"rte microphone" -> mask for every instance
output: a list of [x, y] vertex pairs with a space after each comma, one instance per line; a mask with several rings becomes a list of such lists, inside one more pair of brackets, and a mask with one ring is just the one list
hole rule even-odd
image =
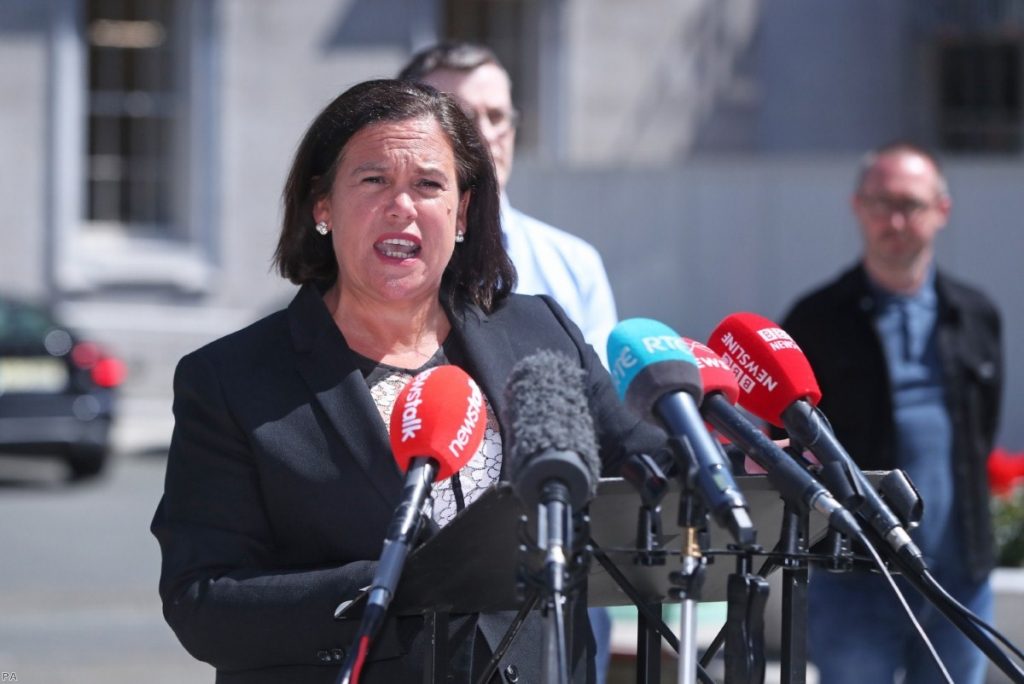
[[851, 513], [838, 502], [827, 489], [734, 407], [739, 395], [739, 387], [731, 369], [726, 362], [708, 347], [694, 340], [684, 338], [695, 358], [699, 368], [704, 390], [701, 412], [711, 425], [737, 445], [766, 471], [766, 475], [785, 500], [805, 510], [815, 509], [826, 517], [833, 528], [851, 537], [859, 537], [862, 531]]
[[509, 479], [517, 496], [526, 506], [535, 508], [538, 513], [538, 545], [546, 550], [545, 567], [550, 590], [559, 594], [563, 591], [567, 563], [572, 547], [572, 514], [582, 509], [595, 495], [601, 467], [592, 418], [584, 388], [583, 371], [566, 356], [549, 350], [541, 350], [519, 361], [511, 371], [505, 389], [507, 410], [504, 421], [511, 431], [508, 464]]
[[664, 427], [672, 439], [690, 455], [696, 466], [696, 483], [708, 509], [723, 528], [729, 530], [738, 545], [747, 546], [755, 544], [756, 535], [745, 498], [737, 485], [719, 446], [710, 435], [697, 408], [702, 394], [700, 373], [693, 355], [680, 336], [665, 324], [649, 319], [635, 318], [620, 322], [612, 331], [608, 340], [608, 357], [613, 381], [620, 396], [627, 406], [645, 418]]
[[431, 500], [432, 483], [444, 480], [463, 467], [475, 454], [483, 438], [486, 424], [486, 411], [481, 390], [461, 368], [445, 364], [423, 371], [404, 387], [396, 399], [390, 419], [390, 443], [395, 460], [406, 475], [401, 499], [388, 528], [381, 555], [372, 580], [356, 641], [336, 681], [355, 684], [372, 641], [383, 623], [385, 614], [397, 588], [404, 564], [421, 527]]
[[926, 567], [922, 554], [897, 517], [885, 503], [834, 435], [816, 405], [822, 396], [813, 372], [802, 351], [789, 334], [768, 319], [752, 313], [737, 313], [726, 317], [712, 332], [708, 345], [729, 364], [737, 378], [740, 389], [739, 404], [756, 416], [778, 427], [784, 427], [797, 442], [808, 449], [822, 462], [823, 466], [843, 475], [839, 482], [850, 477], [862, 501], [857, 510], [879, 536], [916, 571], [924, 572]]

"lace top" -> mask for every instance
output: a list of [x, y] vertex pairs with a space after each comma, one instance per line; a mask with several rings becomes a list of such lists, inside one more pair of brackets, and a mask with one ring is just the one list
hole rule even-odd
[[[484, 438], [478, 450], [463, 468], [444, 481], [434, 483], [431, 517], [440, 527], [450, 522], [457, 512], [474, 501], [490, 486], [498, 481], [502, 462], [501, 436], [496, 418], [490, 404], [484, 396], [487, 420]], [[430, 368], [449, 363], [446, 351], [447, 341], [424, 365], [416, 369], [405, 369], [377, 362], [357, 354], [357, 360], [385, 426], [389, 426], [393, 407], [399, 393], [418, 373]], [[457, 479], [457, 484], [453, 488], [453, 481]]]

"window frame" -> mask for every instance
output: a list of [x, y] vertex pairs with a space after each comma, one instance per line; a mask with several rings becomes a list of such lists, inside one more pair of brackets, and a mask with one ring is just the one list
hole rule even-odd
[[200, 294], [209, 290], [218, 258], [213, 227], [216, 214], [217, 181], [216, 88], [218, 57], [214, 36], [218, 2], [211, 0], [176, 0], [184, 35], [168, 37], [185, 45], [175, 69], [187, 70], [182, 97], [182, 114], [173, 133], [185, 151], [171, 173], [174, 188], [172, 202], [179, 206], [165, 235], [135, 231], [127, 224], [90, 222], [86, 216], [88, 96], [88, 51], [85, 21], [85, 0], [74, 0], [53, 4], [50, 41], [51, 89], [49, 96], [49, 223], [54, 236], [50, 267], [53, 286], [62, 293], [90, 292], [108, 288], [145, 286], [171, 288]]

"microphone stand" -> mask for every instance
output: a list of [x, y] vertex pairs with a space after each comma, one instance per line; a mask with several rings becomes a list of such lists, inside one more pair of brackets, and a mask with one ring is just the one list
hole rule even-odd
[[785, 501], [780, 541], [783, 548], [782, 595], [781, 683], [786, 684], [802, 684], [806, 683], [807, 655], [806, 641], [808, 601], [807, 597], [808, 573], [808, 564], [806, 560], [809, 522], [809, 515]]
[[566, 624], [564, 612], [566, 601], [566, 572], [572, 545], [571, 518], [568, 489], [562, 482], [545, 484], [545, 492], [550, 494], [548, 503], [539, 508], [538, 514], [547, 519], [540, 522], [539, 529], [548, 531], [548, 539], [538, 540], [540, 546], [546, 550], [544, 562], [544, 585], [545, 593], [542, 613], [546, 618], [544, 625], [544, 648], [545, 654], [544, 681], [556, 684], [569, 684], [568, 651], [566, 640]]
[[[648, 610], [638, 610], [637, 639], [637, 667], [636, 678], [637, 684], [657, 684], [661, 679], [661, 635], [658, 625], [664, 625], [661, 616], [662, 608], [660, 602], [645, 605]], [[660, 505], [653, 506], [641, 505], [638, 512], [637, 537], [637, 552], [634, 556], [634, 563], [647, 566], [664, 565], [666, 561], [666, 551], [660, 547], [661, 528]], [[654, 622], [652, 618], [656, 616], [658, 621]]]
[[[681, 489], [678, 519], [682, 532], [681, 569], [670, 574], [669, 578], [674, 587], [670, 594], [681, 601], [681, 619], [679, 637], [678, 684], [695, 684], [698, 666], [697, 647], [697, 606], [706, 575], [706, 559], [701, 552], [699, 536], [702, 531], [706, 531], [708, 512], [701, 502], [695, 487], [695, 479], [697, 466], [691, 454], [687, 453], [681, 465], [685, 464], [684, 475], [681, 479]], [[679, 451], [688, 452], [687, 448]]]
[[[597, 543], [591, 538], [590, 543], [593, 550], [593, 556], [628, 597], [638, 611], [638, 635], [636, 684], [657, 684], [661, 683], [660, 664], [660, 640], [664, 639], [676, 654], [680, 653], [680, 642], [662, 617], [661, 603], [652, 603], [643, 597]], [[659, 542], [655, 538], [648, 549], [642, 542], [634, 558], [634, 564], [651, 565], [664, 565], [667, 552], [659, 547]], [[656, 516], [659, 511], [643, 506], [640, 513], [640, 525], [642, 533], [652, 513]], [[697, 668], [697, 677], [702, 684], [715, 684], [702, 667]]]
[[764, 668], [763, 616], [769, 587], [764, 577], [772, 572], [772, 565], [783, 568], [782, 593], [782, 623], [781, 684], [804, 684], [806, 680], [807, 659], [806, 648], [807, 608], [807, 550], [809, 514], [783, 498], [784, 507], [780, 536], [771, 556], [782, 555], [782, 563], [768, 559], [754, 575], [749, 574], [750, 556], [737, 558], [738, 573], [730, 577], [728, 614], [727, 621], [704, 654], [701, 665], [706, 667], [720, 648], [725, 644], [726, 684], [741, 682], [763, 682]]
[[725, 629], [725, 684], [763, 684], [765, 675], [764, 636], [764, 617], [769, 591], [768, 581], [752, 573], [752, 551], [748, 550], [738, 554], [736, 572], [729, 576], [727, 587], [727, 619]]
[[[562, 482], [555, 480], [544, 484], [546, 502], [537, 507], [537, 539], [533, 540], [527, 530], [529, 519], [525, 514], [519, 518], [520, 560], [518, 571], [517, 594], [524, 598], [529, 597], [528, 604], [539, 604], [543, 619], [543, 681], [553, 684], [569, 684], [569, 654], [573, 652], [568, 628], [572, 625], [572, 600], [586, 580], [590, 550], [587, 546], [580, 548], [578, 542], [589, 539], [589, 516], [583, 512], [573, 512], [569, 502], [569, 491]], [[516, 622], [520, 624], [527, 611], [521, 610]], [[488, 670], [497, 663], [498, 658], [492, 657]]]
[[[539, 599], [539, 591], [532, 591], [528, 597], [524, 596], [523, 602], [517, 614], [478, 680], [476, 684], [487, 684], [494, 675], [498, 668], [500, 662], [518, 636], [520, 630], [528, 615], [535, 607]], [[444, 684], [445, 679], [434, 679], [430, 684]], [[521, 585], [521, 589], [525, 592], [525, 586]]]

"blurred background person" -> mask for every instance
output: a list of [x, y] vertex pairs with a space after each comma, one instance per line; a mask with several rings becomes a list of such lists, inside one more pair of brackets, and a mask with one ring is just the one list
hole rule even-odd
[[[992, 619], [992, 593], [987, 579], [994, 563], [986, 462], [993, 445], [999, 415], [1003, 370], [1000, 314], [987, 296], [936, 267], [934, 241], [949, 219], [951, 203], [946, 181], [935, 157], [913, 144], [898, 142], [878, 148], [864, 157], [851, 205], [864, 242], [861, 260], [831, 283], [801, 298], [781, 323], [807, 354], [822, 389], [821, 407], [854, 460], [863, 470], [906, 470], [924, 500], [923, 520], [912, 534], [936, 579], [958, 600], [988, 622]], [[876, 574], [815, 571], [809, 586], [809, 649], [823, 683], [891, 682], [897, 670], [904, 670], [906, 684], [929, 684], [941, 679], [922, 642], [882, 578]], [[985, 679], [986, 656], [906, 583], [900, 586], [956, 683], [979, 684]]]
[[[399, 78], [422, 82], [453, 95], [477, 126], [490, 151], [494, 163], [501, 194], [501, 225], [504, 244], [516, 268], [518, 279], [516, 291], [525, 294], [547, 294], [555, 299], [581, 329], [585, 337], [605, 363], [607, 337], [618, 320], [613, 294], [600, 255], [594, 247], [582, 239], [518, 211], [510, 205], [506, 191], [514, 155], [516, 127], [519, 115], [513, 103], [511, 79], [495, 54], [486, 46], [466, 42], [446, 41], [419, 51], [400, 72]], [[590, 616], [596, 639], [598, 683], [605, 681], [610, 658], [611, 618], [606, 608], [591, 608]]]
[[[190, 654], [217, 667], [217, 682], [333, 682], [354, 635], [357, 621], [334, 621], [333, 610], [368, 584], [405, 481], [390, 453], [387, 426], [397, 394], [418, 372], [447, 363], [459, 365], [478, 381], [485, 396], [487, 427], [483, 444], [461, 472], [434, 486], [433, 524], [442, 525], [504, 475], [507, 438], [495, 418], [503, 412], [505, 379], [516, 362], [542, 348], [578, 358], [605, 471], [613, 475], [628, 453], [654, 451], [664, 444], [664, 435], [621, 408], [607, 372], [573, 323], [550, 298], [512, 295], [516, 273], [500, 242], [498, 186], [487, 150], [472, 124], [452, 98], [410, 81], [369, 81], [347, 90], [319, 114], [302, 139], [286, 184], [284, 218], [275, 260], [281, 274], [302, 287], [288, 308], [183, 357], [175, 373], [175, 420], [163, 498], [151, 524], [163, 554], [160, 590], [166, 619]], [[370, 652], [362, 682], [420, 681], [427, 637], [419, 616], [389, 620]], [[511, 613], [451, 617], [450, 681], [476, 681], [515, 615]], [[492, 681], [541, 681], [541, 619], [536, 610], [527, 619]], [[571, 612], [573, 682], [593, 682], [593, 646], [586, 610]]]
[[585, 240], [524, 214], [510, 205], [506, 189], [513, 162], [518, 114], [512, 99], [512, 86], [508, 73], [491, 50], [485, 46], [463, 42], [444, 42], [418, 52], [400, 72], [399, 78], [419, 81], [453, 95], [477, 126], [490, 151], [495, 167], [501, 195], [501, 223], [504, 244], [517, 270], [518, 282], [515, 291], [525, 294], [546, 294], [552, 296], [581, 329], [603, 360], [608, 334], [617, 322], [616, 305], [600, 253]]

